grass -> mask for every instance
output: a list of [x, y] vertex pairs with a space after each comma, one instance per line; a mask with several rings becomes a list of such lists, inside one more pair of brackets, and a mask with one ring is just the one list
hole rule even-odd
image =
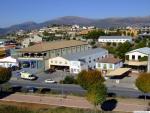
[[[0, 101], [0, 113], [95, 113], [94, 111], [87, 109], [82, 109], [72, 108], [60, 107], [45, 105], [38, 104], [22, 103], [14, 102]], [[127, 113], [125, 112], [102, 112], [105, 113]], [[100, 111], [96, 112], [99, 113], [103, 113]]]

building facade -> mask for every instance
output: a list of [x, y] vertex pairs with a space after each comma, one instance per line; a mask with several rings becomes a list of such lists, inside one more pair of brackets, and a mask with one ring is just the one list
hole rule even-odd
[[125, 59], [126, 57], [125, 64], [126, 65], [130, 67], [132, 67], [133, 70], [138, 71], [146, 71], [147, 69], [148, 60], [148, 56], [150, 53], [150, 48], [147, 47], [141, 48], [130, 51], [125, 54]]
[[90, 49], [83, 52], [73, 53], [75, 54], [66, 55], [59, 57], [57, 57], [49, 59], [49, 68], [60, 68], [60, 69], [62, 68], [69, 71], [71, 73], [77, 74], [83, 70], [94, 69], [96, 69], [96, 61], [104, 58], [107, 57], [108, 53], [108, 51], [104, 49], [100, 48], [95, 48], [97, 49]]
[[100, 36], [98, 40], [99, 43], [121, 43], [128, 42], [132, 42], [132, 38], [127, 36]]
[[123, 63], [121, 59], [112, 57], [113, 56], [109, 56], [107, 57], [97, 61], [96, 64], [96, 69], [100, 70], [101, 72], [106, 71], [104, 72], [109, 72], [117, 69], [122, 67], [123, 65]]
[[22, 68], [33, 71], [34, 72], [45, 70], [49, 69], [49, 59], [65, 55], [67, 55], [79, 52], [83, 52], [89, 49], [89, 47], [88, 43], [80, 41], [70, 40], [66, 41], [59, 41], [49, 42], [45, 42], [38, 44], [25, 48], [18, 50], [18, 59], [22, 65]]

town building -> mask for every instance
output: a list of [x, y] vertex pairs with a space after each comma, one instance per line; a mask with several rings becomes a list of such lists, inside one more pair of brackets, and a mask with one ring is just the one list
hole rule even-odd
[[71, 73], [77, 74], [83, 70], [94, 69], [96, 69], [96, 61], [101, 59], [107, 57], [108, 53], [108, 51], [104, 49], [100, 48], [95, 48], [97, 49], [90, 49], [83, 52], [79, 52], [68, 55], [64, 55], [60, 57], [57, 57], [49, 59], [49, 68], [58, 68], [67, 70]]
[[37, 35], [33, 35], [35, 36], [23, 39], [23, 41], [21, 43], [23, 47], [28, 47], [32, 41], [34, 43], [38, 43], [42, 42], [42, 37], [41, 37]]
[[132, 38], [128, 36], [100, 36], [98, 40], [99, 43], [121, 43], [128, 42], [132, 42]]
[[86, 42], [71, 40], [65, 40], [61, 41], [45, 42], [44, 42], [37, 44], [34, 45], [26, 48], [21, 49], [17, 51], [18, 53], [18, 59], [21, 64], [22, 68], [29, 71], [33, 72], [37, 72], [49, 69], [49, 59], [61, 56], [68, 55], [79, 52], [83, 52], [90, 49], [88, 43]]
[[107, 73], [111, 71], [115, 70], [122, 67], [123, 65], [123, 61], [121, 59], [117, 58], [113, 57], [115, 56], [109, 55], [108, 56], [108, 57], [101, 59], [96, 62], [96, 69], [100, 70], [102, 72]]
[[141, 48], [130, 51], [125, 54], [125, 58], [126, 58], [124, 65], [132, 68], [134, 70], [132, 71], [137, 71], [141, 72], [142, 71], [146, 71], [147, 69], [148, 59], [148, 55], [150, 55], [150, 48], [146, 47], [142, 48]]

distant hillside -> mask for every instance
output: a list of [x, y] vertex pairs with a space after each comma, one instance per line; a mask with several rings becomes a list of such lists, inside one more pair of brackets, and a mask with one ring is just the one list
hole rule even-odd
[[114, 18], [98, 19], [91, 19], [82, 17], [72, 16], [64, 16], [66, 17], [62, 17], [55, 19], [51, 20], [41, 23], [30, 22], [26, 22], [21, 24], [11, 26], [7, 28], [0, 28], [0, 35], [4, 35], [10, 33], [15, 32], [21, 29], [24, 30], [29, 30], [36, 29], [53, 24], [64, 24], [71, 25], [75, 24], [84, 25], [86, 26], [93, 25], [97, 27], [105, 28], [112, 27], [135, 26], [141, 26], [150, 25], [150, 16], [144, 17], [134, 17], [118, 18]]

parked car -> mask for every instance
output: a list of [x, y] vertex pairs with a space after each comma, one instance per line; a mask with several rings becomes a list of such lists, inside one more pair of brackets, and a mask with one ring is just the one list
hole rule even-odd
[[56, 71], [55, 69], [49, 69], [44, 72], [48, 73], [52, 73]]
[[33, 93], [37, 91], [38, 89], [34, 87], [30, 86], [28, 88], [27, 86], [27, 91], [31, 93]]
[[45, 83], [57, 83], [57, 82], [51, 79], [47, 79], [46, 78]]
[[20, 75], [22, 79], [31, 80], [36, 80], [37, 78], [38, 77], [28, 72], [24, 71], [22, 71], [21, 73], [20, 71]]

